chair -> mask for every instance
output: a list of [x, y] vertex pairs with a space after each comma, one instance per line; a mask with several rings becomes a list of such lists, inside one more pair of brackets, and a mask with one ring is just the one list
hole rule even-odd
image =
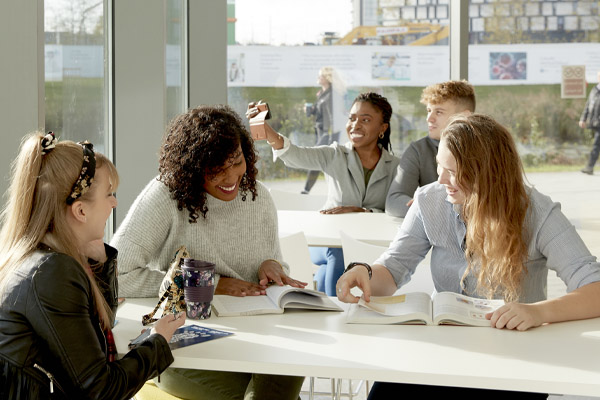
[[[371, 263], [379, 257], [388, 247], [372, 245], [355, 239], [341, 230], [340, 232], [345, 262], [348, 263], [352, 261], [362, 261]], [[399, 293], [418, 292], [423, 292], [432, 294], [434, 290], [433, 280], [431, 275], [430, 262], [430, 251], [425, 258], [416, 269], [409, 282], [403, 286], [398, 291]]]
[[310, 288], [315, 288], [314, 275], [318, 267], [311, 262], [310, 255], [307, 242], [303, 232], [298, 232], [286, 236], [280, 237], [280, 246], [283, 258], [290, 266], [290, 276], [298, 280], [303, 281], [308, 283]]
[[277, 210], [291, 210], [314, 211], [318, 211], [322, 209], [326, 201], [327, 197], [322, 195], [305, 194], [295, 193], [274, 189], [269, 190], [274, 202]]

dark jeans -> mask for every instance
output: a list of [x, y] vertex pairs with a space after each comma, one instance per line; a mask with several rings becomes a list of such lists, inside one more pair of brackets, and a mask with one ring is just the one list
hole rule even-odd
[[587, 167], [590, 169], [593, 169], [599, 157], [600, 153], [600, 130], [595, 130], [594, 133], [594, 139]]
[[507, 399], [514, 400], [536, 400], [547, 399], [549, 394], [508, 391], [456, 387], [436, 386], [412, 384], [405, 384], [382, 382], [375, 382], [368, 396], [368, 400], [424, 398], [455, 398], [461, 400], [503, 400]]

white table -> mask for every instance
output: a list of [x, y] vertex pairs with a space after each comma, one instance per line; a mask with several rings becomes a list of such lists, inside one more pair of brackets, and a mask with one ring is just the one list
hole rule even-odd
[[339, 232], [344, 231], [354, 238], [368, 243], [380, 246], [388, 246], [396, 234], [398, 228], [402, 222], [402, 218], [394, 218], [382, 213], [357, 213], [335, 214], [321, 214], [316, 211], [302, 211], [278, 210], [279, 232], [281, 236], [302, 231], [305, 235], [309, 246], [341, 247], [341, 242]]
[[[553, 324], [523, 332], [470, 327], [436, 326], [411, 326], [355, 325], [345, 324], [344, 313], [287, 311], [282, 315], [268, 315], [248, 317], [213, 317], [204, 321], [187, 322], [233, 332], [232, 336], [176, 350], [174, 366], [187, 368], [307, 376], [359, 379], [425, 384], [457, 386], [594, 396], [600, 395], [600, 319]], [[128, 341], [138, 335], [141, 329], [141, 316], [149, 312], [156, 303], [156, 299], [127, 299], [119, 309], [117, 317], [119, 321], [114, 331], [118, 353], [126, 353]]]

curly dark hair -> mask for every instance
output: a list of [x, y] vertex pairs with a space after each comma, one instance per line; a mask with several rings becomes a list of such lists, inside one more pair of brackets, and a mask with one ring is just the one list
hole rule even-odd
[[378, 138], [377, 143], [383, 145], [381, 146], [389, 152], [391, 152], [391, 146], [390, 139], [391, 131], [390, 122], [393, 112], [392, 107], [386, 97], [385, 97], [373, 92], [366, 92], [358, 95], [354, 100], [352, 104], [359, 102], [363, 102], [370, 103], [374, 107], [379, 110], [382, 114], [383, 119], [383, 123], [387, 123], [388, 127], [384, 133], [384, 138]]
[[242, 201], [246, 200], [248, 192], [252, 193], [252, 201], [257, 197], [256, 178], [258, 172], [256, 168], [257, 154], [252, 140], [240, 117], [227, 105], [202, 105], [174, 118], [169, 125], [160, 151], [159, 166], [159, 180], [168, 187], [180, 210], [187, 209], [189, 213], [189, 223], [195, 223], [200, 213], [205, 218], [208, 211], [206, 204], [206, 192], [204, 188], [205, 181], [219, 174], [228, 161], [232, 158], [240, 145], [246, 162], [246, 172], [242, 179], [239, 189], [242, 195]]

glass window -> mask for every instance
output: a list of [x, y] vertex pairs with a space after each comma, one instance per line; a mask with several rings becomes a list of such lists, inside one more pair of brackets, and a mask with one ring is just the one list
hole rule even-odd
[[186, 94], [184, 80], [186, 75], [184, 58], [185, 22], [186, 21], [184, 0], [167, 0], [166, 5], [166, 77], [166, 121], [169, 122], [172, 118], [181, 113], [187, 108]]
[[[597, 2], [586, 0], [566, 2], [533, 2], [521, 0], [476, 2], [471, 0], [469, 8], [471, 22], [469, 54], [469, 79], [475, 86], [477, 98], [477, 111], [491, 115], [506, 126], [515, 136], [526, 169], [580, 169], [589, 154], [589, 136], [581, 132], [578, 122], [586, 100], [585, 96], [580, 98], [561, 98], [562, 66], [585, 66], [589, 92], [597, 80], [596, 74], [600, 69], [600, 48], [597, 30], [599, 16]], [[509, 18], [505, 11], [510, 4], [513, 11]], [[516, 18], [515, 25], [506, 19]], [[482, 18], [485, 31], [480, 29]]]
[[[228, 102], [239, 114], [244, 115], [248, 102], [263, 99], [269, 103], [273, 117], [270, 125], [299, 145], [316, 145], [315, 119], [309, 112], [322, 88], [318, 82], [319, 70], [324, 67], [332, 67], [333, 115], [332, 127], [328, 133], [340, 143], [346, 143], [345, 123], [352, 101], [360, 92], [373, 91], [386, 96], [392, 105], [394, 112], [391, 123], [393, 150], [397, 156], [414, 140], [427, 134], [426, 109], [419, 101], [423, 87], [433, 82], [444, 81], [449, 78], [448, 23], [448, 1], [388, 0], [384, 1], [320, 0], [228, 0]], [[264, 181], [286, 179], [291, 191], [301, 191], [306, 171], [287, 169], [281, 161], [273, 162], [270, 147], [264, 142], [256, 142], [260, 153], [259, 178]]]
[[105, 21], [104, 2], [96, 0], [69, 1], [65, 0], [46, 0], [44, 4], [45, 22], [45, 120], [46, 130], [54, 131], [60, 138], [78, 141], [85, 140], [92, 142], [98, 151], [105, 153], [108, 146], [107, 122], [106, 71]]

